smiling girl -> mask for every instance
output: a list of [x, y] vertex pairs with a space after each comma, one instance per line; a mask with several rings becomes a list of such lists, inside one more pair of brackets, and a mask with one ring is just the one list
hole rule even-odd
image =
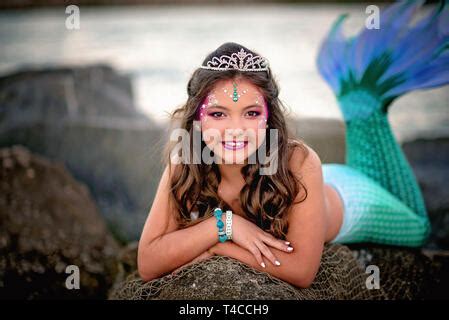
[[[225, 43], [207, 56], [200, 67], [194, 72], [187, 85], [188, 101], [173, 113], [172, 119], [178, 121], [178, 128], [188, 132], [188, 146], [195, 145], [198, 136], [200, 148], [185, 148], [183, 161], [179, 163], [178, 142], [169, 142], [165, 158], [166, 164], [153, 204], [143, 230], [138, 249], [138, 269], [142, 280], [148, 281], [214, 255], [228, 256], [299, 287], [309, 287], [313, 281], [319, 268], [324, 244], [328, 242], [348, 243], [359, 242], [374, 242], [392, 245], [416, 247], [424, 244], [429, 232], [429, 222], [418, 184], [403, 154], [393, 136], [387, 118], [387, 107], [393, 99], [384, 100], [373, 91], [374, 83], [367, 90], [362, 83], [354, 83], [350, 90], [342, 91], [337, 94], [347, 128], [347, 160], [345, 164], [322, 164], [317, 153], [301, 140], [292, 136], [286, 125], [284, 108], [279, 98], [279, 89], [266, 59], [245, 47], [235, 43]], [[331, 78], [323, 66], [321, 72]]]

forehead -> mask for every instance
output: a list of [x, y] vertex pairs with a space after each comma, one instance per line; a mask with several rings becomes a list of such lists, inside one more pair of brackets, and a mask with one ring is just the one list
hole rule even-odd
[[[263, 98], [261, 90], [256, 86], [249, 81], [245, 79], [240, 79], [236, 80], [224, 80], [216, 83], [216, 84], [213, 88], [209, 97], [213, 95], [217, 101], [212, 101], [219, 105], [233, 107], [233, 108], [244, 107], [253, 104], [257, 101], [262, 107], [263, 103]], [[233, 101], [234, 89], [234, 84], [236, 84], [237, 93], [240, 95], [237, 102]]]

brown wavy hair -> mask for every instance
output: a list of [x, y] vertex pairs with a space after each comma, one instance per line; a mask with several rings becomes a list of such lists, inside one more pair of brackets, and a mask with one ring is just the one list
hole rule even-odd
[[[274, 128], [278, 130], [278, 167], [275, 174], [269, 175], [260, 175], [259, 170], [261, 166], [258, 160], [255, 164], [246, 164], [241, 168], [241, 173], [246, 183], [240, 193], [239, 198], [242, 209], [245, 213], [246, 218], [279, 239], [285, 239], [288, 228], [287, 217], [289, 209], [298, 193], [303, 189], [305, 195], [299, 202], [305, 201], [307, 195], [307, 191], [301, 180], [296, 178], [288, 166], [290, 156], [294, 146], [302, 149], [305, 158], [308, 154], [308, 150], [301, 139], [294, 138], [287, 126], [284, 116], [286, 109], [278, 97], [279, 89], [270, 68], [269, 72], [241, 72], [237, 70], [215, 71], [198, 68], [193, 73], [187, 85], [188, 98], [185, 104], [175, 110], [170, 116], [171, 124], [177, 123], [176, 127], [187, 130], [190, 135], [190, 145], [193, 145], [193, 121], [197, 119], [197, 111], [200, 104], [217, 82], [223, 80], [238, 79], [244, 78], [259, 88], [267, 103], [269, 114], [267, 122], [269, 128]], [[227, 210], [232, 210], [231, 206], [218, 196], [218, 187], [221, 180], [219, 169], [216, 163], [208, 164], [201, 163], [197, 164], [192, 162], [173, 165], [170, 160], [170, 155], [177, 142], [168, 142], [165, 149], [163, 162], [168, 165], [171, 173], [169, 201], [175, 204], [177, 214], [176, 218], [180, 228], [184, 228], [200, 222], [213, 215], [213, 210], [217, 207]], [[202, 65], [206, 65], [207, 61], [225, 54], [230, 56], [234, 52], [238, 52], [241, 48], [254, 55], [258, 54], [239, 44], [229, 42], [223, 44], [205, 58]], [[198, 211], [198, 219], [191, 220], [191, 211]], [[269, 134], [266, 135], [267, 154], [270, 154]], [[201, 151], [208, 146], [201, 140]]]

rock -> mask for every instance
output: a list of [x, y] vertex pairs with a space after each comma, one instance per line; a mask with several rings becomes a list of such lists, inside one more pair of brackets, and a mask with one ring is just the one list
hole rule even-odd
[[422, 253], [429, 257], [432, 262], [432, 270], [433, 280], [432, 287], [428, 289], [430, 292], [427, 298], [434, 299], [448, 299], [449, 295], [447, 289], [449, 286], [449, 250], [429, 250], [425, 249]]
[[422, 250], [418, 248], [396, 247], [383, 245], [369, 244], [352, 244], [347, 246], [353, 251], [355, 257], [363, 269], [370, 265], [379, 267], [380, 285], [384, 290], [388, 299], [404, 299], [417, 300], [429, 298], [444, 298], [443, 291], [438, 292], [437, 288], [440, 281], [445, 279], [442, 272], [443, 268], [447, 268], [448, 264], [439, 266], [433, 263], [431, 259], [424, 254]]
[[77, 119], [113, 118], [120, 119], [134, 119], [139, 120], [142, 114], [138, 113], [133, 103], [132, 85], [129, 76], [117, 74], [111, 67], [105, 65], [95, 65], [86, 67], [65, 67], [50, 69], [20, 71], [0, 77], [0, 98], [2, 102], [1, 112], [3, 117], [2, 124], [12, 127], [29, 122], [34, 123], [39, 120], [48, 122], [59, 121], [64, 118]]
[[133, 101], [130, 77], [118, 74], [109, 67], [100, 65], [99, 66], [71, 67], [20, 72], [0, 77], [0, 147], [7, 147], [18, 144], [25, 146], [32, 151], [63, 163], [77, 179], [88, 186], [101, 212], [116, 237], [124, 242], [138, 239], [147, 215], [162, 172], [160, 157], [166, 135], [163, 129], [136, 110]]
[[120, 287], [121, 283], [123, 283], [129, 275], [137, 270], [137, 257], [138, 243], [136, 240], [135, 242], [131, 242], [127, 245], [123, 247], [120, 251], [118, 255], [118, 271], [116, 276], [114, 280], [114, 283], [110, 290], [111, 293]]
[[344, 122], [338, 119], [317, 118], [307, 117], [308, 118], [292, 119], [287, 119], [288, 124], [295, 136], [300, 137], [318, 153], [323, 164], [324, 163], [344, 163], [345, 159], [345, 126]]
[[[77, 182], [60, 163], [55, 163], [35, 154], [20, 146], [0, 149], [0, 298], [32, 299], [67, 298], [75, 299], [104, 298], [117, 273], [117, 257], [119, 246], [109, 232], [92, 199], [87, 187]], [[67, 277], [73, 273], [65, 273], [68, 265], [77, 265], [80, 273], [80, 288], [69, 290], [65, 286]]]
[[436, 249], [449, 249], [449, 190], [446, 186], [449, 176], [449, 138], [441, 138], [431, 139], [418, 139], [404, 143], [402, 147], [412, 167], [421, 188], [431, 222], [432, 226], [432, 230], [429, 242], [425, 247]]
[[354, 255], [364, 269], [369, 265], [378, 267], [380, 279], [379, 285], [384, 289], [388, 295], [388, 299], [424, 299], [428, 293], [428, 289], [432, 282], [431, 275], [431, 261], [421, 253], [419, 249], [412, 249], [382, 246], [357, 244], [350, 246], [354, 253]]
[[211, 300], [234, 299], [286, 299], [293, 300], [316, 299], [381, 299], [384, 295], [383, 290], [368, 290], [365, 285], [366, 275], [353, 256], [352, 252], [345, 246], [334, 244], [325, 246], [321, 265], [314, 283], [308, 288], [297, 288], [264, 272], [256, 270], [232, 258], [220, 256], [215, 256], [203, 261], [187, 266], [179, 271], [176, 275], [169, 274], [145, 283], [138, 277], [137, 272], [132, 272], [125, 281], [115, 285], [109, 295], [109, 299], [142, 299], [147, 300], [174, 299]]

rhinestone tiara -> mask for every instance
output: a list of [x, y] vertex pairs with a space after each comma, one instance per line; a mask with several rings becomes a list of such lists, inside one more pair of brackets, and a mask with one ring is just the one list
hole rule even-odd
[[212, 60], [207, 61], [206, 66], [200, 66], [200, 68], [204, 69], [220, 71], [232, 70], [247, 71], [253, 72], [262, 71], [269, 71], [268, 67], [269, 63], [267, 59], [257, 55], [253, 57], [253, 54], [246, 52], [242, 47], [239, 52], [230, 54], [231, 56], [227, 55], [223, 55], [219, 57], [213, 57]]

